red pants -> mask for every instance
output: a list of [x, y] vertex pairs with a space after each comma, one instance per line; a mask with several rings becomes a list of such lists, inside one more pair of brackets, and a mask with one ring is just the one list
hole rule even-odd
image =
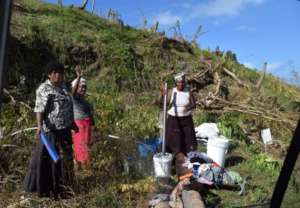
[[89, 118], [85, 118], [87, 119], [75, 120], [76, 125], [78, 126], [79, 130], [77, 133], [73, 133], [74, 154], [75, 160], [78, 162], [85, 163], [89, 161], [90, 160], [89, 149], [90, 151], [91, 135], [91, 119]]

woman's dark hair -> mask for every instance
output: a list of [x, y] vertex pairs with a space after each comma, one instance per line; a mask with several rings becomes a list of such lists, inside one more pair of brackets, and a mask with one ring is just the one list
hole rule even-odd
[[51, 74], [53, 72], [58, 72], [62, 74], [64, 73], [64, 66], [61, 64], [57, 62], [49, 62], [46, 67], [46, 71], [47, 75]]

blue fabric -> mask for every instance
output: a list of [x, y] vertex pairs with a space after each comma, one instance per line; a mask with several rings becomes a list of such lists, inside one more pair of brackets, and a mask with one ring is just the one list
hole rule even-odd
[[159, 149], [161, 144], [162, 143], [160, 138], [152, 138], [147, 140], [143, 142], [137, 142], [137, 147], [139, 156], [142, 157], [146, 157], [150, 155], [152, 155], [157, 152], [158, 152]]
[[52, 143], [50, 143], [50, 142], [46, 135], [42, 132], [40, 135], [40, 137], [48, 152], [52, 160], [56, 163], [58, 161], [59, 157], [57, 153], [55, 148], [54, 147]]

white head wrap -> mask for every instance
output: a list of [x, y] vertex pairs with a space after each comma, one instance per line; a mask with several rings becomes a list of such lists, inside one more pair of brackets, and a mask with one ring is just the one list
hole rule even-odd
[[[80, 80], [79, 85], [86, 85], [86, 79], [85, 79], [81, 77]], [[77, 80], [79, 78], [77, 78], [73, 80], [72, 83], [72, 88], [74, 88]]]
[[182, 71], [181, 73], [179, 73], [174, 76], [174, 80], [176, 81], [180, 81], [185, 80], [185, 75]]

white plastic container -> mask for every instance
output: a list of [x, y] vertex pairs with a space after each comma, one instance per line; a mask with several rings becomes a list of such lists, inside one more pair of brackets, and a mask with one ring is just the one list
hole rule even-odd
[[229, 140], [222, 136], [211, 139], [209, 139], [207, 145], [207, 156], [209, 157], [215, 162], [222, 167], [224, 167], [225, 163], [225, 156], [227, 152], [229, 144]]
[[261, 136], [265, 145], [272, 144], [273, 144], [272, 135], [271, 137], [271, 132], [270, 128], [266, 128], [268, 129], [263, 129], [261, 132]]
[[172, 154], [168, 153], [158, 153], [153, 156], [154, 168], [155, 176], [158, 177], [171, 177], [172, 158]]

